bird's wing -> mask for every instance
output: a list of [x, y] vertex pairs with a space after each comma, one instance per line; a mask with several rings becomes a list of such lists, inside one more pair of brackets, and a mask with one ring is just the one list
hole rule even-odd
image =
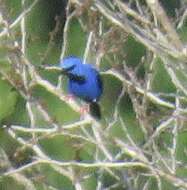
[[98, 86], [102, 91], [103, 87], [103, 83], [100, 75], [98, 70], [91, 64], [87, 64], [87, 67], [89, 67], [89, 70], [90, 68], [96, 77], [96, 81]]
[[103, 90], [103, 83], [101, 77], [99, 73], [97, 73], [97, 78], [96, 76], [98, 84], [98, 85], [101, 90]]
[[102, 95], [103, 89], [103, 84], [102, 79], [98, 71], [92, 66], [91, 69], [91, 74], [92, 72], [91, 76], [92, 84], [94, 84], [95, 88], [94, 86], [95, 90], [99, 93], [95, 93], [99, 95], [96, 97], [94, 98], [96, 99], [92, 99], [93, 102], [97, 102], [100, 96], [101, 93]]

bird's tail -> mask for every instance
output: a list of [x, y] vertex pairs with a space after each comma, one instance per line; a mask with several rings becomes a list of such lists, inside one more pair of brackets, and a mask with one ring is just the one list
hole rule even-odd
[[90, 112], [90, 113], [95, 119], [100, 120], [101, 118], [101, 113], [99, 104], [96, 102], [92, 102], [92, 104], [91, 102], [89, 106]]

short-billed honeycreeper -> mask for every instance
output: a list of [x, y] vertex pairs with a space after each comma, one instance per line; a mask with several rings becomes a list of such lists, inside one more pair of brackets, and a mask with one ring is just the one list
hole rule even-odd
[[62, 74], [66, 75], [69, 79], [68, 84], [68, 89], [69, 93], [78, 97], [86, 102], [88, 102], [91, 115], [97, 119], [101, 119], [101, 115], [100, 108], [97, 102], [98, 102], [103, 91], [103, 86], [101, 78], [98, 71], [91, 64], [83, 63], [82, 59], [79, 58], [74, 56], [69, 56], [60, 61], [60, 65], [59, 65], [62, 70]]

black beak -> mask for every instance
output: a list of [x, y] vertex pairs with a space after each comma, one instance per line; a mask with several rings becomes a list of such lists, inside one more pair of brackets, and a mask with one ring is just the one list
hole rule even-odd
[[66, 70], [62, 70], [62, 68], [60, 73], [63, 75], [68, 76], [68, 72]]

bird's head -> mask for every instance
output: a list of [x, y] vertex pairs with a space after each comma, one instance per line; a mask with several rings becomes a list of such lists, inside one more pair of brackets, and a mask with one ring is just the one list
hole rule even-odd
[[75, 68], [81, 65], [82, 64], [82, 60], [79, 58], [74, 56], [70, 56], [68, 57], [67, 57], [62, 60], [61, 60], [59, 65], [63, 72], [65, 73], [69, 73], [73, 72], [73, 70], [77, 69]]
[[59, 68], [60, 66], [61, 70], [62, 74], [63, 74], [69, 77], [69, 79], [76, 81], [83, 82], [85, 81], [85, 76], [83, 74], [83, 64], [82, 59], [79, 58], [74, 56], [70, 56], [68, 57], [67, 57], [60, 61]]

